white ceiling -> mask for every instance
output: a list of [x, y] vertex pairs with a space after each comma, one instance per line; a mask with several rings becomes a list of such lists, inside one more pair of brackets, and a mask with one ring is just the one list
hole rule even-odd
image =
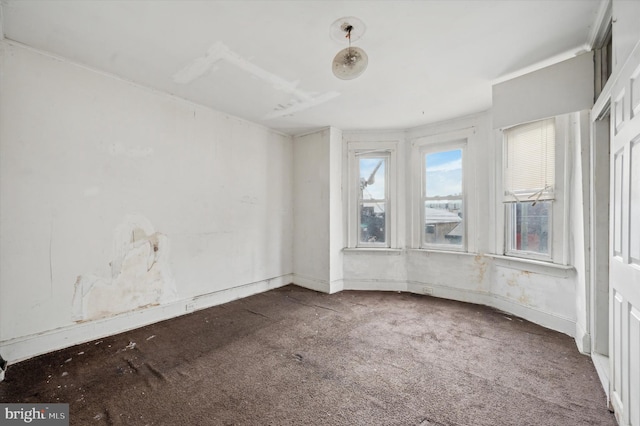
[[[490, 108], [492, 83], [553, 57], [564, 59], [588, 49], [602, 0], [396, 1], [99, 1], [1, 0], [4, 37], [77, 62], [282, 131], [294, 134], [329, 125], [344, 129], [383, 129], [408, 128], [482, 111]], [[369, 56], [369, 66], [361, 77], [347, 81], [337, 79], [331, 72], [331, 62], [336, 53], [348, 45], [329, 36], [332, 23], [344, 16], [356, 16], [366, 24], [365, 34], [353, 45], [363, 48]]]

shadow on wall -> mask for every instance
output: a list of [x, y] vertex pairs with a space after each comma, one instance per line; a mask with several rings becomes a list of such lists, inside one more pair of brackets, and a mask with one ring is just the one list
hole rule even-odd
[[113, 258], [110, 263], [112, 271], [112, 277], [102, 277], [94, 275], [80, 275], [76, 281], [72, 305], [74, 321], [79, 322], [102, 318], [149, 306], [164, 304], [177, 299], [177, 292], [169, 264], [169, 241], [166, 235], [157, 232], [146, 218], [140, 215], [129, 215], [116, 230], [114, 236]]

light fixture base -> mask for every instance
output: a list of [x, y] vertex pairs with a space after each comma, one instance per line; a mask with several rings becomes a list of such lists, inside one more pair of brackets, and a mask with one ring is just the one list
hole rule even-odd
[[349, 32], [348, 28], [351, 27], [350, 35], [351, 43], [361, 38], [364, 33], [366, 28], [363, 22], [359, 19], [355, 17], [344, 17], [335, 21], [330, 28], [330, 34], [333, 39], [341, 43], [345, 43], [349, 41], [347, 36]]

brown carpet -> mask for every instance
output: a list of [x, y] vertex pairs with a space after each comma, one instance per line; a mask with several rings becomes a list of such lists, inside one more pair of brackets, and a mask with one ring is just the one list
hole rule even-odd
[[286, 287], [50, 354], [10, 366], [5, 381], [0, 384], [0, 399], [4, 402], [69, 402], [71, 425], [492, 425], [616, 425], [614, 417], [606, 408], [605, 396], [590, 358], [579, 353], [572, 338], [486, 307], [409, 294], [382, 292], [344, 292], [329, 296], [292, 286]]

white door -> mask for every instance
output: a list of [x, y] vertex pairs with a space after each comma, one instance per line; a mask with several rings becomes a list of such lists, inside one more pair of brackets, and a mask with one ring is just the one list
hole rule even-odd
[[610, 385], [611, 401], [620, 425], [640, 426], [640, 44], [631, 56], [614, 84], [612, 92], [611, 154], [610, 247], [610, 362], [612, 375]]

